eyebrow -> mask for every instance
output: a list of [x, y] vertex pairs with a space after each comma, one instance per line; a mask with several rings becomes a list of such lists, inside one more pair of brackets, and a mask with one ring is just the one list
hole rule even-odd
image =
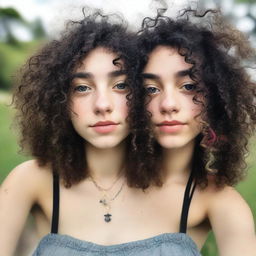
[[[158, 81], [161, 80], [161, 77], [158, 75], [151, 73], [143, 73], [141, 74], [142, 78], [146, 79], [150, 79]], [[191, 67], [190, 69], [182, 70], [179, 71], [174, 74], [176, 78], [180, 78], [188, 76], [190, 76], [191, 72]]]
[[92, 73], [86, 72], [80, 72], [72, 74], [71, 79], [72, 80], [76, 78], [81, 78], [90, 79], [94, 77]]
[[127, 71], [125, 70], [115, 70], [117, 71], [113, 71], [107, 74], [109, 75], [107, 76], [111, 77], [111, 78], [120, 76], [128, 74], [127, 73]]
[[152, 73], [143, 73], [141, 74], [142, 78], [146, 79], [159, 80], [160, 80], [160, 76], [157, 75]]
[[[95, 77], [92, 73], [88, 72], [80, 72], [72, 74], [71, 79], [72, 80], [76, 78], [93, 79]], [[115, 71], [110, 72], [106, 75], [111, 78], [112, 78], [128, 74], [126, 70], [117, 70]]]
[[192, 69], [190, 67], [189, 69], [178, 71], [175, 75], [175, 77], [179, 78], [187, 76], [190, 76], [191, 74]]

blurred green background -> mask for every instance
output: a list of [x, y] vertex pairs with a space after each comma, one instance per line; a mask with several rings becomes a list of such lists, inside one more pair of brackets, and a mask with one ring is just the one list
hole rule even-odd
[[[31, 22], [26, 21], [18, 11], [12, 7], [7, 7], [3, 8], [0, 3], [0, 184], [12, 169], [17, 165], [25, 160], [29, 159], [29, 156], [25, 156], [19, 153], [18, 140], [18, 131], [11, 126], [14, 114], [14, 111], [10, 105], [11, 101], [11, 93], [13, 85], [19, 69], [28, 57], [34, 53], [44, 42], [48, 40], [48, 36], [43, 26], [42, 21], [38, 18]], [[255, 45], [256, 25], [256, 4], [254, 0], [215, 0], [211, 1], [197, 1], [201, 7], [213, 7], [212, 5], [222, 8], [222, 4], [229, 1], [232, 5], [231, 11], [226, 12], [226, 16], [240, 29], [245, 28], [245, 32], [248, 34]], [[256, 220], [256, 191], [255, 187], [256, 181], [256, 137], [251, 142], [251, 153], [247, 160], [248, 164], [248, 175], [246, 179], [237, 186], [238, 190], [249, 204]], [[28, 255], [30, 245], [33, 244], [33, 229], [29, 218], [28, 225], [29, 228], [25, 229], [24, 234], [21, 239], [17, 256], [23, 256]], [[203, 256], [217, 256], [217, 251], [216, 244], [214, 240], [214, 236], [210, 233], [207, 241], [202, 251]], [[22, 27], [29, 32], [30, 40], [21, 40], [15, 31], [15, 24]], [[243, 14], [236, 12], [237, 8], [245, 10]], [[253, 15], [252, 10], [255, 10], [255, 15]]]

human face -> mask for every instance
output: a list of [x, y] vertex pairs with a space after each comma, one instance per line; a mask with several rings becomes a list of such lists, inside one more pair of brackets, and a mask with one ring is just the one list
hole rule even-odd
[[125, 71], [121, 70], [119, 65], [114, 65], [113, 62], [118, 56], [106, 49], [98, 47], [94, 49], [86, 56], [81, 65], [74, 71], [71, 89], [71, 120], [74, 128], [79, 135], [96, 148], [111, 148], [116, 146], [122, 142], [127, 136], [129, 134], [128, 125], [126, 120], [128, 113], [127, 101], [126, 97], [128, 93], [128, 86], [126, 82], [126, 78]]
[[151, 101], [148, 105], [148, 110], [152, 115], [152, 120], [155, 137], [159, 144], [163, 147], [169, 149], [183, 147], [188, 144], [194, 142], [195, 137], [200, 133], [199, 119], [194, 117], [199, 114], [201, 110], [201, 105], [193, 103], [193, 96], [195, 96], [195, 82], [189, 77], [188, 72], [192, 65], [185, 62], [184, 58], [178, 53], [176, 49], [164, 46], [157, 46], [149, 56], [148, 62], [143, 72], [144, 81], [144, 85], [148, 93], [151, 97]]

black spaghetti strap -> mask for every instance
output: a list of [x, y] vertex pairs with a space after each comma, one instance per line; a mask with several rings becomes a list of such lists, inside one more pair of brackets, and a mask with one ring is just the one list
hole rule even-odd
[[59, 190], [60, 192], [59, 185], [59, 176], [57, 174], [53, 174], [53, 205], [52, 218], [51, 233], [55, 233], [56, 234], [58, 233], [59, 215]]
[[[184, 195], [182, 210], [180, 224], [180, 233], [186, 233], [187, 229], [187, 222], [189, 209], [190, 205], [193, 195], [196, 186], [196, 182], [194, 182], [193, 186], [192, 186], [193, 180], [193, 171], [192, 171], [189, 178], [188, 183], [187, 183]], [[191, 190], [191, 185], [192, 187], [192, 189]]]

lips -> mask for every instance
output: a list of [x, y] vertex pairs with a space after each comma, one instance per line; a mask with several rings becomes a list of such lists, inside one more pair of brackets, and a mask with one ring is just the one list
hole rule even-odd
[[112, 125], [116, 125], [119, 124], [111, 121], [101, 121], [99, 122], [98, 122], [91, 126], [91, 127], [104, 126]]
[[157, 125], [157, 126], [168, 125], [183, 125], [185, 124], [181, 122], [176, 120], [171, 120], [173, 121], [164, 121], [158, 124]]
[[112, 132], [113, 131], [114, 131], [119, 124], [120, 123], [116, 123], [112, 121], [102, 121], [95, 123], [96, 124], [90, 126], [95, 132], [103, 134]]
[[168, 133], [173, 133], [178, 132], [184, 127], [185, 123], [175, 120], [171, 120], [173, 121], [164, 121], [160, 123], [156, 124], [156, 125], [159, 129], [161, 132]]

